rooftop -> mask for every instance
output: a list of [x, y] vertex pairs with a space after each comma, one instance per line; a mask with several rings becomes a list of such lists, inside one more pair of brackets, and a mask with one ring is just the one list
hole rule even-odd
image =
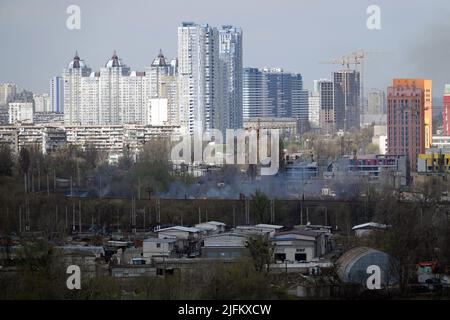
[[365, 229], [386, 229], [387, 227], [387, 225], [373, 222], [369, 222], [367, 223], [356, 225], [352, 228], [352, 230]]
[[151, 237], [153, 238], [148, 238], [144, 239], [144, 242], [148, 242], [165, 243], [172, 243], [178, 241], [174, 238], [155, 238]]
[[200, 232], [201, 230], [197, 228], [192, 227], [176, 226], [172, 226], [174, 227], [162, 228], [164, 229], [155, 230], [155, 232], [168, 231], [173, 230], [186, 232], [195, 233]]

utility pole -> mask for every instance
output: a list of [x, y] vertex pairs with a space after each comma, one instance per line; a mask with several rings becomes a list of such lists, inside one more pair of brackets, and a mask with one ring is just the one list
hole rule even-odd
[[141, 181], [139, 176], [138, 181], [138, 200], [141, 200]]
[[73, 202], [73, 206], [72, 210], [73, 208], [72, 212], [73, 210], [72, 215], [73, 216], [72, 219], [73, 217], [72, 222], [72, 231], [75, 232], [75, 205]]
[[82, 231], [81, 220], [82, 211], [81, 210], [81, 201], [79, 201], [79, 233], [83, 232]]
[[19, 206], [19, 233], [23, 232], [22, 231], [22, 213], [21, 206]]
[[233, 226], [235, 229], [236, 223], [236, 219], [235, 214], [236, 208], [237, 207], [233, 206]]
[[101, 199], [102, 197], [102, 178], [100, 174], [99, 181], [99, 192], [100, 190], [99, 195]]
[[38, 192], [42, 191], [41, 190], [41, 177], [40, 172], [40, 168], [38, 165]]
[[143, 228], [145, 231], [145, 223], [146, 211], [146, 207], [144, 207], [143, 212]]

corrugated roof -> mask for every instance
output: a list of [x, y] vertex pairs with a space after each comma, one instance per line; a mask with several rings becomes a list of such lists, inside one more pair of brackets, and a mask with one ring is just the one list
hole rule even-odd
[[352, 230], [365, 229], [372, 228], [385, 229], [387, 226], [384, 224], [377, 223], [373, 222], [369, 222], [367, 223], [356, 225], [352, 228]]
[[180, 231], [196, 233], [196, 232], [200, 232], [201, 230], [197, 228], [191, 227], [178, 226], [175, 226], [166, 228], [163, 229], [155, 230], [155, 232], [168, 231], [172, 230], [176, 230]]
[[276, 229], [280, 229], [284, 227], [284, 226], [279, 225], [265, 224], [258, 224], [253, 227], [261, 228]]
[[144, 242], [151, 242], [166, 243], [170, 243], [178, 241], [174, 238], [146, 238], [145, 240], [144, 238]]
[[347, 279], [346, 273], [348, 269], [350, 269], [352, 265], [365, 255], [378, 252], [382, 252], [372, 248], [366, 247], [355, 247], [345, 252], [336, 262], [336, 269], [337, 273], [341, 279]]

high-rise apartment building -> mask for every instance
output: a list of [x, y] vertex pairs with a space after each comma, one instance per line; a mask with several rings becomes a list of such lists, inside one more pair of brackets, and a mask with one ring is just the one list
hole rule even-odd
[[87, 67], [83, 60], [81, 60], [77, 52], [73, 59], [69, 64], [67, 68], [64, 69], [62, 74], [64, 91], [64, 121], [66, 125], [74, 125], [81, 124], [81, 120], [82, 80], [85, 77], [89, 76], [91, 69]]
[[285, 72], [280, 68], [265, 68], [261, 69], [251, 68], [244, 68], [243, 79], [243, 116], [245, 121], [254, 118], [272, 117], [283, 118], [291, 117], [298, 120], [301, 128], [306, 127], [308, 120], [308, 92], [303, 89], [302, 74], [294, 74]]
[[322, 79], [317, 82], [318, 89], [319, 95], [320, 106], [319, 111], [319, 122], [321, 130], [324, 134], [332, 134], [336, 131], [336, 127], [335, 122], [336, 122], [335, 103], [335, 96], [334, 81]]
[[221, 94], [224, 107], [219, 109], [220, 114], [218, 118], [221, 123], [217, 126], [224, 132], [227, 128], [235, 129], [242, 128], [243, 124], [242, 105], [243, 68], [242, 55], [242, 32], [241, 28], [228, 25], [225, 25], [218, 29], [219, 37], [220, 83]]
[[52, 112], [51, 103], [51, 101], [49, 95], [44, 93], [45, 94], [33, 94], [34, 106], [34, 111], [37, 112]]
[[300, 133], [306, 132], [309, 128], [309, 93], [307, 90], [303, 90], [303, 79], [301, 74], [291, 74], [290, 80], [291, 84], [291, 108], [290, 106], [291, 113], [291, 117], [297, 119], [298, 124]]
[[314, 130], [320, 128], [320, 95], [319, 91], [314, 91], [309, 94], [308, 101], [308, 119], [310, 128]]
[[125, 106], [122, 100], [123, 97], [122, 86], [127, 86], [124, 78], [129, 76], [130, 68], [123, 64], [121, 58], [120, 60], [115, 51], [111, 58], [100, 71], [99, 87], [100, 91], [99, 108], [99, 124], [112, 125], [122, 124], [124, 113]]
[[1, 83], [0, 86], [0, 106], [7, 106], [10, 102], [14, 101], [14, 99], [17, 93], [17, 87], [15, 84], [11, 83]]
[[385, 114], [386, 112], [386, 97], [384, 91], [380, 90], [374, 90], [367, 93], [367, 109], [364, 114], [376, 115], [381, 114]]
[[271, 108], [267, 102], [267, 84], [264, 78], [262, 73], [259, 69], [255, 68], [244, 68], [243, 73], [243, 116], [244, 120], [248, 120], [252, 118], [265, 117], [273, 117], [274, 115]]
[[63, 78], [60, 76], [55, 76], [50, 79], [50, 91], [51, 111], [54, 112], [63, 113], [64, 111], [64, 93]]
[[412, 171], [416, 171], [417, 155], [425, 152], [425, 117], [426, 111], [424, 107], [425, 103], [425, 89], [416, 86], [404, 84], [408, 82], [397, 81], [394, 78], [393, 86], [388, 88], [388, 112], [387, 116], [388, 120], [388, 154], [406, 155]]
[[347, 131], [352, 128], [360, 128], [360, 111], [361, 107], [360, 86], [360, 73], [355, 70], [343, 70], [338, 72], [334, 72], [333, 76], [335, 95], [334, 99], [335, 115], [335, 129]]
[[[173, 124], [179, 124], [180, 117], [178, 105], [178, 100], [177, 63], [177, 59], [175, 58], [169, 63], [161, 51], [153, 61], [150, 67], [146, 69], [145, 76], [146, 74], [147, 88], [147, 99], [159, 98], [167, 100], [167, 122]], [[147, 100], [146, 104], [148, 108], [151, 108], [151, 104]]]
[[[99, 86], [100, 76], [99, 72], [91, 72], [90, 76], [83, 77], [81, 83], [81, 98], [80, 125], [96, 125], [100, 124], [99, 112], [100, 100]], [[65, 122], [66, 125], [72, 125], [69, 124]]]
[[100, 68], [100, 72], [93, 72], [83, 64], [77, 55], [66, 70], [64, 70], [63, 75], [64, 80], [65, 120], [65, 125], [110, 125], [133, 124], [142, 124], [144, 121], [144, 114], [146, 106], [149, 102], [146, 94], [147, 90], [147, 80], [144, 72], [132, 71], [121, 61], [115, 51], [113, 55], [107, 62], [104, 67]]
[[223, 103], [221, 95], [223, 91], [220, 87], [219, 54], [219, 38], [217, 29], [208, 25], [201, 25], [190, 22], [183, 22], [178, 29], [178, 57], [179, 97], [178, 101], [180, 110], [180, 124], [183, 129], [191, 134], [195, 131], [207, 131], [212, 128], [216, 128], [216, 123], [221, 121], [220, 117], [221, 115], [220, 108], [223, 108]]
[[394, 79], [393, 86], [409, 86], [419, 88], [423, 90], [424, 94], [423, 104], [422, 106], [424, 115], [425, 139], [425, 148], [430, 148], [432, 145], [432, 98], [433, 100], [432, 91], [432, 80], [420, 79], [412, 79], [405, 78], [401, 79]]
[[448, 136], [450, 135], [450, 84], [446, 84], [445, 86], [443, 100], [443, 109], [442, 113], [443, 123], [443, 135]]

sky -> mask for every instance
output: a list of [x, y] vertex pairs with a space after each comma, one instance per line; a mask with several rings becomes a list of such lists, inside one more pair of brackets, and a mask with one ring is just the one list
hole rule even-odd
[[[168, 59], [177, 55], [177, 28], [184, 20], [218, 27], [227, 24], [239, 26], [243, 29], [243, 58], [245, 67], [279, 67], [291, 72], [302, 73], [305, 87], [310, 90], [314, 79], [330, 78], [332, 70], [337, 70], [341, 66], [325, 63], [361, 49], [368, 51], [364, 66], [364, 80], [366, 92], [372, 89], [386, 89], [395, 77], [421, 77], [433, 80], [433, 96], [442, 96], [444, 83], [450, 83], [450, 0], [216, 0], [94, 0], [0, 0], [0, 82], [14, 82], [22, 89], [38, 92], [48, 92], [50, 77], [61, 74], [78, 49], [79, 55], [93, 70], [97, 70], [107, 62], [114, 50], [132, 70], [144, 70], [161, 49]], [[369, 16], [366, 12], [368, 5], [379, 5], [381, 12], [381, 30], [369, 30], [365, 24]], [[69, 5], [78, 5], [81, 10], [81, 30], [70, 30], [65, 26], [69, 15], [65, 12]]]

